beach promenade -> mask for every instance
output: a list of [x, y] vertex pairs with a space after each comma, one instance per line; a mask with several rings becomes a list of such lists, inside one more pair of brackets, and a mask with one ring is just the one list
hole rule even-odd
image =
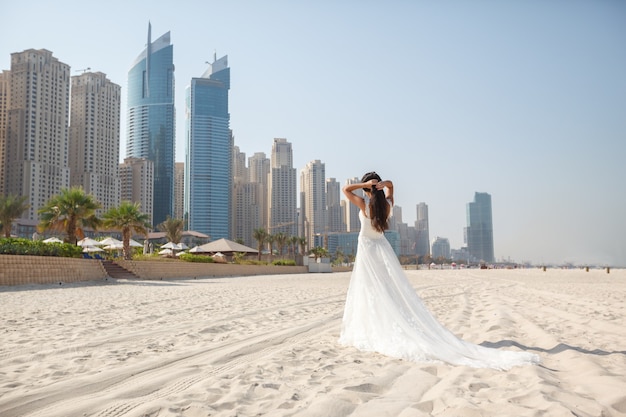
[[525, 350], [541, 355], [542, 364], [503, 371], [455, 366], [434, 362], [413, 363], [337, 345], [350, 273], [269, 275], [165, 280], [118, 280], [0, 286], [0, 417], [9, 416], [229, 416], [408, 417], [417, 416], [581, 416], [626, 416], [626, 270], [612, 269], [609, 275], [605, 270], [468, 270], [407, 270], [407, 276], [428, 307], [446, 327], [465, 340], [500, 349]]

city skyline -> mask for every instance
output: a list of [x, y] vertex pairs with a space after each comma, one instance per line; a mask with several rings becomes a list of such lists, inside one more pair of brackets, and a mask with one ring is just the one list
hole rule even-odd
[[[414, 223], [416, 203], [427, 202], [431, 236], [446, 236], [454, 249], [463, 246], [464, 207], [476, 191], [492, 194], [495, 257], [542, 263], [583, 262], [626, 266], [625, 220], [626, 198], [621, 181], [626, 171], [620, 157], [626, 153], [626, 79], [626, 53], [624, 49], [626, 4], [617, 1], [491, 2], [422, 2], [303, 4], [275, 1], [262, 6], [239, 1], [205, 6], [189, 3], [194, 12], [190, 14], [185, 2], [175, 5], [155, 0], [150, 8], [114, 1], [96, 13], [82, 2], [66, 1], [54, 5], [36, 0], [27, 4], [12, 2], [2, 6], [4, 21], [1, 27], [0, 69], [10, 69], [10, 53], [45, 48], [71, 67], [71, 75], [86, 68], [103, 73], [127, 95], [126, 75], [139, 50], [145, 49], [145, 29], [149, 20], [157, 33], [170, 32], [175, 51], [177, 124], [176, 161], [184, 161], [184, 90], [194, 76], [203, 72], [215, 51], [228, 54], [233, 67], [230, 112], [235, 145], [248, 154], [269, 151], [272, 138], [286, 138], [293, 144], [294, 166], [299, 171], [311, 160], [320, 159], [326, 166], [326, 174], [342, 183], [373, 169], [396, 183], [396, 204], [404, 208], [404, 223]], [[216, 17], [207, 25], [205, 15]], [[125, 131], [120, 146], [125, 149]]]

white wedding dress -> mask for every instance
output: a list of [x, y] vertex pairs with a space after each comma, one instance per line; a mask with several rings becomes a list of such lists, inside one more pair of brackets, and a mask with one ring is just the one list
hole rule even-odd
[[531, 353], [500, 350], [484, 347], [461, 340], [439, 323], [426, 307], [409, 282], [391, 246], [383, 234], [376, 231], [371, 225], [370, 219], [360, 210], [361, 230], [359, 234], [357, 252], [346, 300], [341, 332], [339, 343], [346, 346], [353, 346], [360, 350], [376, 352], [390, 356], [416, 362], [425, 361], [442, 361], [456, 365], [464, 365], [479, 368], [492, 368], [505, 370], [518, 365], [535, 364], [540, 361], [538, 356]]

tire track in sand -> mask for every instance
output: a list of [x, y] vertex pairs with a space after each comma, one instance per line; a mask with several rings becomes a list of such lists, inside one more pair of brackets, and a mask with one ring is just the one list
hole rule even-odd
[[[259, 359], [290, 348], [295, 345], [302, 344], [318, 339], [320, 334], [338, 326], [342, 315], [340, 311], [310, 323], [289, 329], [279, 329], [263, 335], [256, 334], [249, 337], [217, 346], [209, 350], [200, 349], [186, 356], [148, 364], [144, 362], [130, 369], [117, 369], [93, 383], [93, 376], [57, 384], [55, 388], [44, 393], [34, 393], [14, 401], [5, 409], [0, 408], [0, 415], [23, 416], [41, 416], [58, 415], [55, 410], [74, 415], [95, 415], [99, 417], [123, 416], [144, 403], [183, 391], [204, 380], [225, 374], [248, 365]], [[119, 400], [125, 397], [129, 399]]]

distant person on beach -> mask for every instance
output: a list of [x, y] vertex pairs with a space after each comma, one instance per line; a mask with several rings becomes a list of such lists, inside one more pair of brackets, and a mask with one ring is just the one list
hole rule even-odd
[[[364, 174], [360, 183], [346, 185], [342, 190], [350, 202], [358, 207], [361, 225], [355, 262], [347, 295], [339, 343], [346, 346], [353, 346], [362, 351], [371, 351], [416, 362], [437, 360], [456, 365], [464, 365], [481, 368], [509, 369], [514, 366], [539, 363], [539, 357], [533, 353], [508, 351], [488, 348], [461, 340], [439, 323], [426, 307], [409, 282], [391, 246], [383, 235], [388, 226], [394, 200], [392, 180], [383, 180], [375, 171]], [[352, 192], [358, 189], [364, 189], [365, 199]]]

